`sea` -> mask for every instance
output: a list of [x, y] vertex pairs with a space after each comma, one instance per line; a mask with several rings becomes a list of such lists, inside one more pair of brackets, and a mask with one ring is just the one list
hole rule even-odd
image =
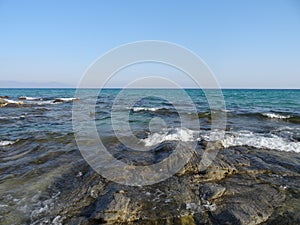
[[[11, 104], [0, 108], [0, 224], [45, 224], [50, 223], [57, 224], [58, 219], [51, 221], [47, 216], [51, 210], [55, 210], [56, 204], [62, 197], [62, 190], [67, 187], [56, 184], [60, 180], [69, 180], [71, 176], [82, 177], [80, 167], [85, 161], [78, 147], [75, 139], [72, 118], [73, 103], [82, 101], [88, 102], [95, 90], [85, 89], [85, 98], [76, 100], [76, 89], [45, 89], [0, 89], [0, 95], [6, 98]], [[221, 113], [226, 115], [226, 125], [224, 129], [224, 136], [219, 140], [226, 149], [234, 146], [246, 146], [261, 149], [274, 150], [286, 153], [291, 152], [300, 153], [300, 90], [258, 89], [223, 89], [222, 94], [224, 98], [225, 107]], [[192, 101], [200, 126], [184, 127], [182, 121], [181, 113], [190, 114], [190, 107], [186, 107], [186, 96], [175, 89], [130, 89], [123, 93], [124, 109], [114, 109], [128, 111], [130, 132], [139, 140], [141, 144], [149, 148], [162, 145], [166, 142], [186, 142], [202, 140], [209, 141], [211, 129], [212, 115], [218, 112], [211, 108], [204, 91], [197, 89], [184, 89]], [[126, 154], [119, 154], [121, 140], [117, 140], [111, 117], [115, 100], [122, 90], [118, 89], [103, 89], [98, 95], [94, 109], [89, 116], [94, 119], [99, 135], [117, 157], [139, 164], [150, 164], [152, 159], [148, 159], [148, 154], [131, 155], [130, 150], [126, 149]], [[129, 107], [124, 103], [130, 100], [131, 96], [142, 96]], [[174, 103], [182, 108], [179, 113]], [[158, 96], [168, 96], [167, 100]], [[130, 135], [125, 132], [124, 137]]]

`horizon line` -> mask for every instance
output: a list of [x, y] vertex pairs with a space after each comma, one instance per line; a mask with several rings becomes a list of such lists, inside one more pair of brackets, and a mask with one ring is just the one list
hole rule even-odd
[[[100, 89], [133, 89], [131, 90], [140, 89], [168, 89], [172, 90], [189, 89], [193, 89], [197, 90], [197, 89], [201, 90], [202, 89], [210, 89], [214, 90], [217, 89], [226, 90], [226, 89], [230, 90], [234, 89], [247, 90], [300, 90], [300, 86], [299, 88], [295, 88], [277, 87], [230, 87], [210, 88], [190, 87], [175, 88], [173, 87], [129, 87], [131, 88], [123, 87], [105, 87]], [[101, 88], [93, 87], [0, 87], [0, 91], [2, 89], [99, 89]]]

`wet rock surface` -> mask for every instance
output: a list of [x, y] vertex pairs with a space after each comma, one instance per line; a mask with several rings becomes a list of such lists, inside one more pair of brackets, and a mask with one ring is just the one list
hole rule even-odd
[[6, 100], [0, 97], [0, 107], [5, 107], [8, 103]]
[[76, 224], [81, 225], [92, 224], [248, 224], [300, 224], [300, 157], [297, 153], [241, 147], [236, 147], [222, 150], [217, 142], [213, 150], [220, 150], [211, 165], [204, 169], [201, 161], [206, 143], [199, 143], [197, 150], [189, 163], [179, 173], [164, 181], [150, 186], [133, 187], [122, 185], [108, 181], [95, 172], [83, 161], [80, 166], [76, 166], [71, 174], [65, 174], [63, 178], [56, 182], [56, 188], [61, 190], [61, 196], [56, 205], [49, 216], [52, 223], [61, 224]]
[[11, 101], [9, 100], [9, 96], [0, 96], [0, 107], [18, 107], [23, 105], [25, 103], [21, 101]]

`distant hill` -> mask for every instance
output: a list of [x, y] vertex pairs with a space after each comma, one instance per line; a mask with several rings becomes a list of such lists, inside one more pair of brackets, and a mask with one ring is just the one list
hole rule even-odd
[[0, 81], [0, 88], [71, 88], [76, 86], [74, 85], [67, 84], [56, 82], [26, 82], [8, 81]]

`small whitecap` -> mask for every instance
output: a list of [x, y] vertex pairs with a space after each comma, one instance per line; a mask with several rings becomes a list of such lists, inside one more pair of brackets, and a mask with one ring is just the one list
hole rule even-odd
[[129, 108], [131, 109], [135, 112], [142, 111], [149, 111], [154, 112], [160, 109], [158, 108], [152, 108], [138, 107], [132, 107], [134, 108]]
[[14, 141], [0, 141], [0, 146], [5, 146], [12, 145], [16, 142]]
[[274, 119], [287, 119], [291, 117], [292, 116], [287, 115], [283, 115], [274, 113], [263, 113], [262, 115], [269, 118]]

